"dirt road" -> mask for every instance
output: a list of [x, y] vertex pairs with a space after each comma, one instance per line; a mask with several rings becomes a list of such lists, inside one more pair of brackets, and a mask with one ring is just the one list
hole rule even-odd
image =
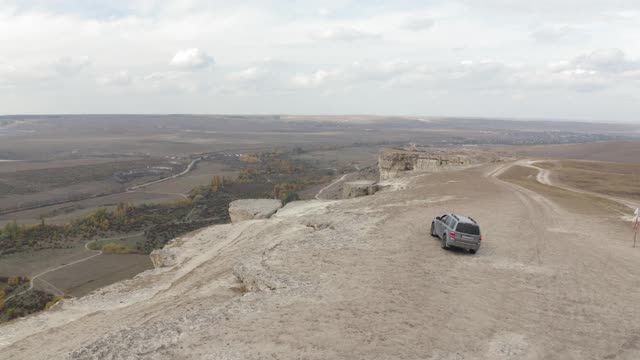
[[[568, 186], [565, 184], [561, 184], [555, 181], [552, 182], [551, 178], [551, 171], [537, 166], [535, 164], [541, 161], [536, 161], [528, 160], [524, 166], [527, 166], [535, 169], [539, 171], [536, 180], [543, 184], [557, 187], [574, 192], [589, 195], [595, 196], [613, 201], [619, 203], [628, 207], [633, 210], [637, 209], [640, 205], [637, 201], [634, 201], [597, 193], [576, 188]], [[521, 164], [525, 164], [525, 160], [518, 163]]]
[[45, 283], [47, 289], [57, 295], [64, 295], [64, 292], [56, 287], [52, 284], [40, 278], [46, 275], [65, 268], [90, 260], [98, 256], [102, 255], [103, 251], [101, 250], [92, 250], [89, 248], [89, 244], [95, 241], [102, 241], [119, 240], [142, 235], [143, 232], [134, 234], [115, 237], [93, 240], [86, 242], [84, 246], [85, 251], [90, 255], [77, 260], [45, 270], [31, 277], [29, 285], [29, 288], [19, 293], [13, 295], [6, 298], [5, 302], [12, 298], [23, 294], [29, 291], [33, 290], [35, 281], [39, 280]]
[[[154, 184], [156, 184], [177, 178], [183, 176], [187, 174], [191, 171], [198, 162], [202, 160], [201, 158], [196, 158], [189, 163], [186, 169], [179, 173], [174, 175], [157, 180], [133, 186], [127, 189], [126, 192], [135, 192], [136, 190], [144, 188]], [[185, 196], [182, 194], [175, 194], [181, 196]]]
[[[149, 272], [86, 297], [69, 301], [54, 311], [0, 327], [0, 358], [140, 359], [260, 359], [264, 358], [305, 359], [618, 359], [640, 359], [640, 250], [630, 248], [627, 225], [608, 214], [606, 209], [595, 209], [587, 215], [569, 205], [560, 207], [549, 194], [535, 192], [501, 180], [499, 175], [509, 170], [510, 164], [488, 166], [416, 177], [403, 190], [343, 201], [291, 202], [272, 219], [211, 227], [174, 243], [165, 250], [175, 255], [176, 266]], [[473, 216], [483, 227], [483, 246], [476, 255], [440, 249], [438, 240], [429, 236], [430, 219], [449, 211]]]
[[[193, 160], [188, 164], [187, 168], [180, 173], [156, 180], [130, 187], [123, 191], [119, 191], [108, 193], [97, 194], [85, 197], [79, 200], [66, 200], [54, 201], [37, 205], [28, 206], [0, 211], [0, 215], [14, 214], [20, 212], [48, 207], [51, 206], [74, 203], [90, 199], [102, 198], [123, 193], [140, 192], [147, 192], [138, 190], [149, 186], [181, 177], [192, 171], [194, 167], [202, 158], [198, 158]], [[175, 193], [149, 192], [152, 193], [157, 193], [178, 196], [184, 198], [189, 197], [185, 194]]]
[[321, 200], [322, 199], [321, 197], [323, 193], [324, 192], [341, 182], [345, 180], [348, 175], [350, 175], [350, 173], [349, 173], [342, 175], [342, 176], [329, 184], [321, 189], [319, 191], [315, 196], [316, 201], [317, 200]]

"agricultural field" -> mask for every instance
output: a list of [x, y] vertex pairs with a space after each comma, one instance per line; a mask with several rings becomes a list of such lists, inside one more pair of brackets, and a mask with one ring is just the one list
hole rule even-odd
[[104, 254], [89, 261], [79, 263], [68, 267], [60, 271], [53, 272], [40, 278], [48, 283], [53, 284], [67, 296], [79, 297], [87, 294], [94, 290], [124, 279], [131, 278], [144, 271], [153, 268], [150, 258], [146, 255], [138, 254]]
[[33, 168], [29, 169], [30, 163], [25, 162], [15, 163], [3, 163], [0, 167], [0, 214], [7, 214], [17, 210], [41, 207], [47, 205], [87, 199], [125, 191], [129, 186], [166, 177], [184, 170], [186, 165], [180, 162], [157, 158], [130, 159], [79, 165], [67, 162], [63, 165], [47, 168], [43, 168], [40, 163], [35, 163]]
[[238, 175], [240, 169], [235, 169], [224, 163], [219, 161], [199, 161], [194, 170], [186, 176], [180, 177], [167, 181], [145, 187], [143, 191], [145, 192], [163, 194], [185, 194], [195, 187], [209, 183], [214, 176], [219, 176], [234, 177]]
[[326, 149], [312, 150], [295, 155], [294, 158], [299, 160], [308, 162], [318, 168], [337, 171], [341, 169], [350, 170], [375, 165], [377, 162], [378, 154], [383, 145], [376, 146], [358, 146], [334, 148]]

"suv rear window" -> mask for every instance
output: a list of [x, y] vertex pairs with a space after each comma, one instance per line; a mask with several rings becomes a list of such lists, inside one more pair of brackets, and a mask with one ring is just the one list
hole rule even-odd
[[459, 223], [457, 226], [456, 231], [467, 234], [474, 235], [480, 235], [480, 230], [478, 226], [473, 224], [465, 223]]

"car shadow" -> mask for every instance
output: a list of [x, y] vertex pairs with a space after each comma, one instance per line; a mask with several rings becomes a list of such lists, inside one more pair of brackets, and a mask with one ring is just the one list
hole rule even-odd
[[467, 250], [462, 248], [454, 247], [449, 247], [446, 251], [453, 253], [457, 255], [467, 255], [472, 256], [478, 254], [472, 254]]

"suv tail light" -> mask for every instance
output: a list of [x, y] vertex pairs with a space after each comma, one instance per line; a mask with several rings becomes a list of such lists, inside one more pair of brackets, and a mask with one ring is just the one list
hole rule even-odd
[[481, 240], [483, 239], [481, 235], [480, 234], [479, 241], [483, 241]]
[[450, 232], [449, 234], [451, 239], [454, 239], [456, 234], [456, 232], [454, 231], [450, 231]]

